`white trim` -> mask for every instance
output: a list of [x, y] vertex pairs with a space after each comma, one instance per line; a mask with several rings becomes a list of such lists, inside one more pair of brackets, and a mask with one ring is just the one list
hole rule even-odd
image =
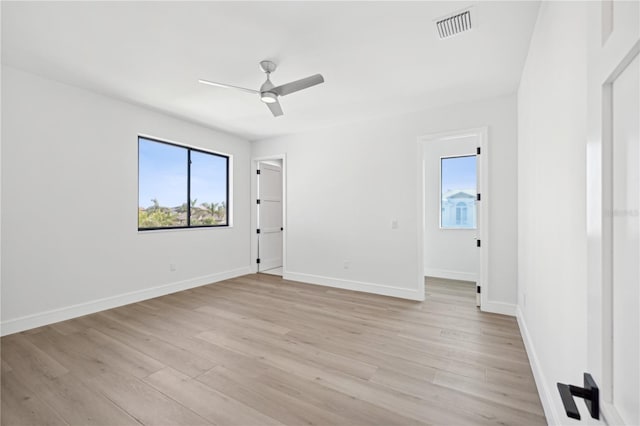
[[[482, 311], [484, 312], [505, 315], [515, 317], [516, 313], [517, 306], [514, 304], [496, 301], [486, 300], [482, 305]], [[485, 292], [483, 287], [481, 295]]]
[[418, 236], [418, 255], [420, 260], [418, 270], [418, 287], [424, 291], [424, 278], [425, 274], [424, 261], [424, 250], [425, 232], [424, 228], [425, 206], [425, 195], [424, 144], [432, 141], [473, 136], [478, 137], [478, 145], [481, 149], [478, 165], [479, 167], [478, 192], [482, 194], [482, 198], [479, 204], [477, 224], [477, 238], [481, 240], [481, 245], [479, 255], [479, 273], [476, 282], [482, 287], [481, 298], [481, 310], [495, 313], [510, 312], [505, 315], [515, 315], [515, 309], [511, 308], [511, 304], [499, 302], [489, 302], [488, 297], [490, 284], [489, 279], [489, 249], [490, 245], [489, 237], [490, 233], [489, 224], [489, 211], [487, 199], [490, 201], [488, 145], [489, 147], [488, 126], [475, 128], [450, 131], [420, 136], [417, 140], [417, 153], [418, 175], [420, 179], [417, 186], [417, 199], [418, 217], [420, 221]]
[[612, 403], [605, 401], [601, 395], [600, 402], [600, 413], [605, 424], [610, 425], [624, 425], [625, 423], [618, 412], [616, 408]]
[[400, 288], [381, 284], [370, 283], [323, 276], [301, 273], [289, 272], [284, 269], [283, 278], [287, 280], [330, 287], [388, 296], [417, 301], [424, 301], [424, 291], [413, 289]]
[[1, 334], [3, 336], [38, 327], [78, 317], [161, 296], [245, 275], [250, 273], [250, 266], [245, 267], [167, 284], [108, 297], [21, 317], [4, 321], [0, 324]]
[[[479, 164], [480, 168], [478, 187], [482, 197], [480, 203], [479, 213], [480, 219], [477, 223], [478, 228], [477, 233], [478, 237], [481, 241], [480, 254], [480, 284], [482, 289], [481, 296], [481, 310], [486, 309], [482, 306], [490, 304], [488, 297], [490, 285], [489, 278], [489, 264], [490, 242], [489, 234], [490, 228], [488, 199], [490, 201], [489, 174], [489, 162], [488, 147], [489, 143], [487, 126], [477, 129], [480, 136], [479, 144], [481, 151]], [[516, 315], [514, 309], [511, 315]], [[493, 302], [494, 304], [499, 302]]]
[[532, 370], [538, 392], [543, 408], [548, 425], [562, 425], [560, 419], [563, 418], [560, 414], [556, 412], [553, 397], [546, 384], [547, 382], [530, 335], [520, 306], [516, 306], [516, 315], [518, 323]]
[[455, 280], [468, 281], [477, 282], [477, 274], [475, 273], [455, 271], [448, 270], [434, 269], [425, 269], [424, 273], [426, 277], [431, 277], [448, 279]]

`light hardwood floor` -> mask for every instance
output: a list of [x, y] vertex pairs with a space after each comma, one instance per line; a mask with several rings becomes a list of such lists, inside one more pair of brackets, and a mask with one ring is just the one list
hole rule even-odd
[[3, 337], [1, 341], [1, 425], [127, 425], [131, 424], [184, 425], [403, 425], [426, 424], [455, 425], [525, 425], [546, 424], [515, 318], [478, 312], [474, 304], [474, 286], [434, 279], [427, 282], [427, 301], [422, 303], [291, 282], [272, 275], [250, 275]]

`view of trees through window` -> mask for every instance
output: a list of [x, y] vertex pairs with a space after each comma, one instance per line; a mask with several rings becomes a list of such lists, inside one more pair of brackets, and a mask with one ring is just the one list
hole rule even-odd
[[441, 201], [440, 205], [441, 211], [441, 228], [466, 228], [471, 229], [476, 228], [476, 195], [477, 191], [476, 158], [474, 155], [441, 158]]
[[139, 157], [138, 226], [139, 230], [212, 226], [228, 226], [228, 157], [181, 146], [139, 137], [138, 141]]

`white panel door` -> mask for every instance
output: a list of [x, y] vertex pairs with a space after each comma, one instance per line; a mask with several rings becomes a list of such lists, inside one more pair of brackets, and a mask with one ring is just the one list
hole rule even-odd
[[261, 202], [258, 206], [258, 228], [260, 232], [258, 235], [258, 257], [261, 261], [258, 265], [258, 271], [264, 271], [282, 266], [282, 253], [283, 243], [282, 220], [283, 216], [282, 205], [282, 170], [279, 166], [264, 162], [260, 162], [259, 165], [260, 174], [258, 176], [258, 198]]
[[612, 280], [613, 322], [612, 326], [613, 390], [613, 403], [625, 424], [640, 426], [640, 213], [640, 60], [637, 56], [613, 82], [612, 91], [613, 145], [612, 149], [613, 161], [612, 199], [613, 205], [612, 232]]
[[588, 39], [589, 43], [588, 80], [587, 196], [588, 274], [588, 367], [600, 389], [601, 420], [610, 425], [640, 425], [640, 419], [640, 203], [640, 131], [640, 68], [638, 56], [640, 52], [640, 2], [603, 1], [587, 3], [589, 12]]

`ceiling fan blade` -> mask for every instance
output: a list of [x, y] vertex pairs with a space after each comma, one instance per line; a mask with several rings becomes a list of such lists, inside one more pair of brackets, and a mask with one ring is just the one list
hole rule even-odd
[[245, 88], [226, 84], [214, 82], [209, 81], [200, 79], [198, 82], [203, 84], [224, 88], [236, 89], [249, 93], [253, 94], [257, 94], [261, 93], [259, 91]]
[[269, 91], [278, 94], [276, 95], [284, 96], [291, 93], [311, 87], [315, 85], [320, 84], [324, 82], [324, 78], [321, 74], [317, 74], [312, 76], [288, 83], [275, 87]]
[[279, 102], [276, 101], [275, 103], [266, 103], [266, 104], [272, 113], [274, 117], [282, 116], [283, 112]]

